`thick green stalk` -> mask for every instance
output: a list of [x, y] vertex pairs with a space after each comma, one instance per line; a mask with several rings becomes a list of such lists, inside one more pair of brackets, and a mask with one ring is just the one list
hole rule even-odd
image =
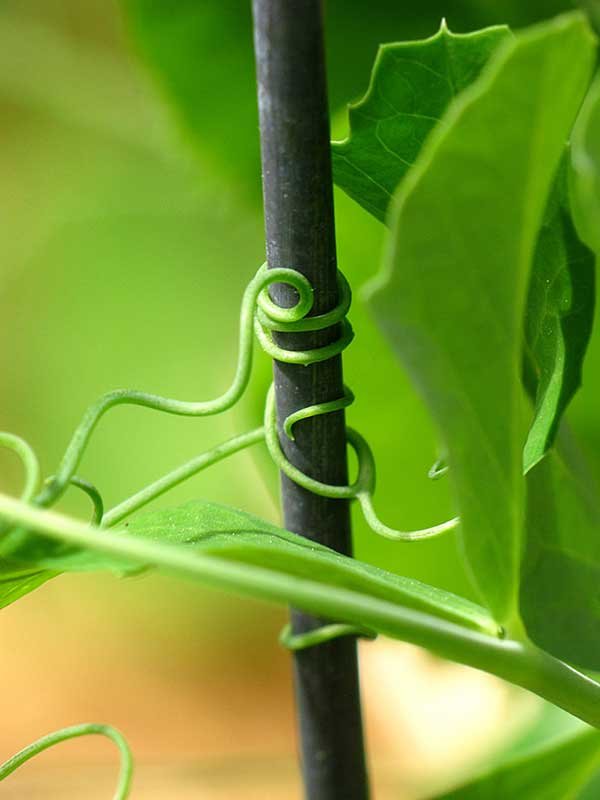
[[486, 671], [535, 693], [593, 726], [600, 728], [600, 684], [541, 651], [527, 644], [487, 636], [435, 617], [339, 587], [326, 586], [316, 581], [291, 577], [262, 567], [243, 565], [200, 554], [184, 547], [140, 539], [118, 529], [107, 530], [96, 528], [56, 512], [42, 510], [0, 493], [0, 516], [15, 525], [20, 525], [46, 536], [75, 545], [160, 567], [172, 573], [200, 580], [211, 586], [240, 592], [271, 601], [293, 605], [307, 612], [364, 627], [388, 636], [424, 647], [447, 659]]

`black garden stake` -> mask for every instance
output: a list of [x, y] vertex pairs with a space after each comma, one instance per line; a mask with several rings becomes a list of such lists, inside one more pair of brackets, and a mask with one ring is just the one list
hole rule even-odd
[[[323, 314], [338, 303], [337, 276], [328, 115], [321, 0], [253, 0], [267, 251], [269, 267], [292, 267], [307, 276], [315, 291], [313, 314]], [[364, 800], [369, 796], [364, 752], [355, 638], [345, 637], [295, 652], [294, 662], [302, 763], [306, 794], [312, 800]], [[280, 434], [281, 444], [289, 460], [309, 476], [330, 484], [347, 484], [346, 440], [344, 410], [303, 420], [295, 426], [295, 442]], [[282, 498], [285, 527], [348, 555], [351, 551], [348, 501], [321, 497], [302, 489], [282, 474]], [[327, 360], [306, 366], [274, 362], [275, 396], [279, 420], [304, 407], [342, 397], [344, 392], [341, 354]], [[340, 337], [339, 324], [315, 333], [276, 333], [277, 342], [292, 350], [320, 347]], [[292, 632], [304, 633], [321, 625], [321, 620], [292, 610]], [[295, 292], [289, 286], [279, 285], [273, 292], [274, 301], [286, 307], [294, 304]]]

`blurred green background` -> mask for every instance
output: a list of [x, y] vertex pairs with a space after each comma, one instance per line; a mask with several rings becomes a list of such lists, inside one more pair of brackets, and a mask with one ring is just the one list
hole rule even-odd
[[[239, 300], [264, 254], [250, 5], [242, 0], [2, 0], [0, 16], [0, 428], [24, 435], [39, 453], [46, 475], [53, 470], [84, 408], [102, 392], [123, 385], [191, 399], [217, 396], [228, 384], [235, 365]], [[220, 770], [249, 776], [248, 783], [282, 778], [272, 797], [300, 796], [293, 768], [294, 736], [287, 656], [275, 644], [282, 611], [157, 577], [120, 582], [106, 576], [70, 576], [51, 582], [0, 615], [1, 680], [12, 688], [0, 736], [0, 757], [52, 728], [90, 718], [114, 722], [127, 733], [143, 763], [211, 765], [205, 797], [255, 797], [207, 787]], [[484, 762], [541, 708], [534, 701], [471, 672], [445, 666], [407, 647], [376, 644], [363, 649], [369, 732], [379, 789], [406, 797], [452, 772], [450, 761], [440, 758], [470, 697], [489, 698], [472, 704], [474, 725], [453, 763]], [[426, 478], [437, 453], [434, 432], [422, 405], [360, 303], [360, 287], [377, 269], [386, 230], [344, 195], [336, 193], [339, 263], [356, 290], [351, 317], [357, 336], [345, 359], [346, 380], [358, 396], [349, 420], [371, 441], [378, 463], [377, 507], [383, 520], [406, 527], [432, 524], [453, 513], [447, 485]], [[345, 104], [364, 93], [378, 43], [434, 34], [443, 15], [456, 32], [505, 21], [518, 27], [570, 7], [560, 0], [424, 0], [410, 4], [380, 0], [329, 0], [326, 7], [331, 111], [334, 137], [346, 135]], [[260, 354], [250, 392], [240, 408], [213, 420], [178, 419], [141, 409], [120, 409], [103, 421], [81, 468], [111, 505], [174, 466], [215, 443], [258, 422], [270, 372], [269, 362]], [[171, 505], [195, 497], [211, 498], [277, 520], [277, 477], [263, 452], [240, 454], [158, 501]], [[378, 540], [355, 516], [356, 554], [362, 559], [473, 597], [452, 537], [406, 546]], [[575, 399], [569, 417], [596, 467], [600, 466], [600, 420], [595, 407], [600, 388], [600, 334], [595, 330], [584, 375], [584, 391]], [[43, 757], [27, 778], [16, 776], [7, 797], [66, 797], [35, 784], [37, 770], [60, 769], [62, 764], [111, 759], [110, 749], [81, 744]], [[452, 711], [447, 702], [450, 689], [441, 690], [423, 736], [402, 696], [408, 685], [416, 696], [425, 676], [424, 697], [440, 679], [459, 681], [464, 703]], [[11, 454], [0, 452], [1, 489], [17, 493], [21, 474]], [[165, 776], [147, 771], [142, 797], [186, 797], [184, 788], [154, 795]], [[67, 496], [63, 508], [84, 516], [90, 512], [83, 498]], [[188, 100], [189, 114], [171, 110], [172, 98]], [[101, 777], [84, 795], [93, 799]], [[438, 758], [426, 759], [434, 740]], [[499, 735], [496, 722], [512, 720]], [[374, 685], [388, 687], [381, 698]]]

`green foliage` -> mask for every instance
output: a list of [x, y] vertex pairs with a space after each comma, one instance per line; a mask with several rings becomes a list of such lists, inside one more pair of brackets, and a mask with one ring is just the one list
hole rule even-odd
[[0, 609], [4, 608], [37, 588], [48, 580], [55, 576], [56, 573], [46, 570], [32, 569], [28, 566], [24, 566], [20, 568], [15, 565], [0, 563]]
[[580, 236], [596, 253], [600, 253], [600, 226], [597, 222], [600, 218], [600, 75], [595, 80], [588, 94], [573, 132], [572, 149], [571, 195], [577, 227]]
[[[305, 577], [320, 581], [326, 586], [339, 586], [425, 612], [473, 629], [496, 633], [497, 627], [484, 609], [455, 595], [408, 578], [401, 577], [336, 553], [329, 549], [270, 524], [250, 514], [213, 503], [195, 501], [174, 509], [164, 509], [142, 515], [125, 524], [131, 534], [141, 538], [189, 547], [196, 553], [216, 556], [243, 564], [265, 565], [288, 576]], [[122, 574], [139, 573], [140, 565], [132, 566], [131, 561], [53, 542], [35, 535], [28, 535], [12, 557], [15, 566], [21, 563], [51, 571], [49, 576], [62, 572], [109, 570]]]
[[572, 14], [530, 30], [505, 45], [481, 77], [450, 106], [443, 126], [437, 127], [395, 197], [386, 267], [371, 293], [371, 304], [381, 326], [423, 392], [448, 447], [450, 470], [460, 511], [465, 552], [480, 590], [499, 621], [509, 620], [516, 612], [524, 507], [524, 490], [521, 455], [525, 423], [519, 369], [522, 347], [522, 324], [531, 262], [549, 188], [592, 70], [595, 44], [582, 17]]
[[595, 731], [587, 731], [502, 766], [482, 778], [442, 796], [437, 800], [506, 800], [510, 798], [519, 798], [523, 800], [575, 800], [591, 775], [600, 763], [600, 734]]
[[464, 35], [453, 34], [443, 22], [440, 32], [425, 41], [395, 43], [381, 46], [373, 69], [370, 86], [365, 96], [357, 103], [349, 107], [350, 134], [346, 140], [332, 143], [332, 161], [335, 183], [378, 219], [385, 221], [389, 204], [396, 188], [417, 157], [426, 138], [442, 117], [450, 102], [476, 79], [492, 53], [510, 34], [507, 27], [497, 27]]
[[600, 623], [600, 606], [598, 602], [598, 589], [600, 578], [600, 511], [598, 487], [583, 463], [576, 462], [580, 455], [571, 451], [567, 436], [563, 433], [558, 452], [550, 454], [527, 475], [527, 547], [524, 559], [520, 603], [522, 616], [529, 635], [537, 644], [558, 657], [592, 670], [600, 670], [600, 643], [598, 639], [598, 627]]
[[411, 579], [399, 576], [337, 553], [326, 547], [280, 528], [242, 511], [209, 503], [193, 502], [176, 509], [165, 509], [136, 518], [126, 526], [133, 535], [165, 541], [189, 544], [200, 552], [248, 564], [267, 565], [272, 569], [282, 571], [291, 576], [310, 578], [326, 585], [344, 587], [372, 597], [388, 600], [404, 607], [425, 612], [470, 628], [496, 634], [498, 629], [485, 609], [462, 598]]
[[123, 565], [154, 566], [173, 574], [223, 589], [232, 590], [267, 600], [290, 605], [322, 618], [327, 618], [428, 648], [443, 657], [482, 669], [537, 693], [590, 724], [600, 728], [599, 684], [529, 645], [505, 638], [497, 630], [495, 636], [413, 609], [360, 589], [359, 581], [352, 581], [353, 589], [319, 574], [296, 574], [287, 560], [274, 566], [268, 563], [256, 564], [199, 552], [185, 545], [164, 541], [165, 527], [160, 525], [160, 541], [133, 534], [124, 529], [101, 529], [52, 511], [41, 510], [28, 503], [0, 494], [0, 514], [6, 521], [58, 542], [103, 554]]
[[[476, 79], [498, 45], [509, 37], [509, 29], [498, 27], [465, 35], [452, 34], [444, 23], [437, 35], [425, 41], [386, 45], [381, 48], [373, 69], [369, 90], [363, 99], [349, 108], [350, 134], [346, 140], [332, 144], [334, 178], [337, 184], [376, 218], [385, 222], [389, 204], [398, 185], [417, 157], [427, 137], [441, 119], [450, 102]], [[579, 240], [571, 220], [566, 182], [566, 160], [561, 167], [538, 238], [526, 308], [524, 367], [530, 392], [535, 401], [535, 413], [523, 455], [525, 471], [541, 459], [554, 440], [561, 416], [581, 383], [581, 367], [591, 332], [594, 304], [594, 267], [592, 254]]]
[[581, 383], [583, 361], [592, 330], [595, 291], [594, 255], [579, 239], [571, 218], [567, 186], [567, 158], [562, 162], [548, 205], [539, 236], [533, 263], [525, 316], [525, 382], [535, 402], [535, 413], [524, 448], [523, 461], [525, 472], [540, 461], [554, 440], [562, 415]]
[[[401, 182], [393, 207], [388, 266], [371, 298], [375, 313], [424, 394], [448, 447], [450, 473], [461, 515], [463, 544], [478, 586], [497, 619], [512, 626], [519, 606], [530, 638], [552, 654], [591, 669], [600, 669], [600, 647], [596, 644], [600, 509], [562, 432], [560, 451], [541, 461], [557, 434], [560, 418], [581, 381], [581, 367], [591, 328], [594, 288], [591, 253], [579, 242], [570, 217], [564, 162], [555, 174], [593, 62], [593, 46], [581, 17], [572, 15], [512, 39], [505, 27], [457, 36], [444, 27], [430, 40], [382, 47], [367, 98], [352, 108], [350, 139], [332, 146], [337, 183], [380, 221]], [[525, 644], [503, 639], [489, 612], [453, 594], [343, 556], [242, 512], [205, 502], [146, 514], [113, 533], [28, 507], [26, 496], [14, 519], [25, 524], [3, 536], [1, 546], [0, 608], [62, 571], [109, 569], [125, 575], [155, 567], [280, 602], [409, 641], [513, 680], [598, 725], [597, 685]], [[175, 9], [161, 0], [125, 0], [134, 35], [197, 146], [239, 158], [247, 181], [257, 185], [257, 148], [253, 72], [249, 42], [249, 13], [229, 4], [181, 2]], [[598, 737], [590, 734], [519, 762], [446, 797], [451, 798], [525, 796], [572, 797], [598, 759]], [[573, 140], [572, 190], [581, 238], [598, 250], [598, 94], [596, 86], [585, 106]], [[520, 372], [525, 349], [525, 384], [536, 404], [527, 438], [527, 406]], [[240, 77], [223, 92], [215, 73]], [[203, 74], [194, 69], [201, 51], [212, 67]]]

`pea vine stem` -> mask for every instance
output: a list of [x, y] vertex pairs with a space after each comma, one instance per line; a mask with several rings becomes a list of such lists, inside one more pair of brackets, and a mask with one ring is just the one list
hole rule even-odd
[[591, 725], [600, 728], [600, 685], [583, 674], [527, 643], [485, 635], [439, 618], [344, 588], [328, 586], [326, 592], [318, 581], [297, 578], [265, 568], [199, 554], [180, 546], [140, 539], [118, 528], [107, 530], [92, 526], [54, 511], [41, 509], [0, 493], [0, 517], [15, 525], [21, 525], [44, 536], [100, 552], [122, 557], [144, 565], [158, 566], [171, 573], [201, 581], [216, 588], [240, 592], [263, 599], [284, 604], [290, 603], [308, 613], [322, 615], [426, 648], [447, 659], [486, 671], [538, 695]]

